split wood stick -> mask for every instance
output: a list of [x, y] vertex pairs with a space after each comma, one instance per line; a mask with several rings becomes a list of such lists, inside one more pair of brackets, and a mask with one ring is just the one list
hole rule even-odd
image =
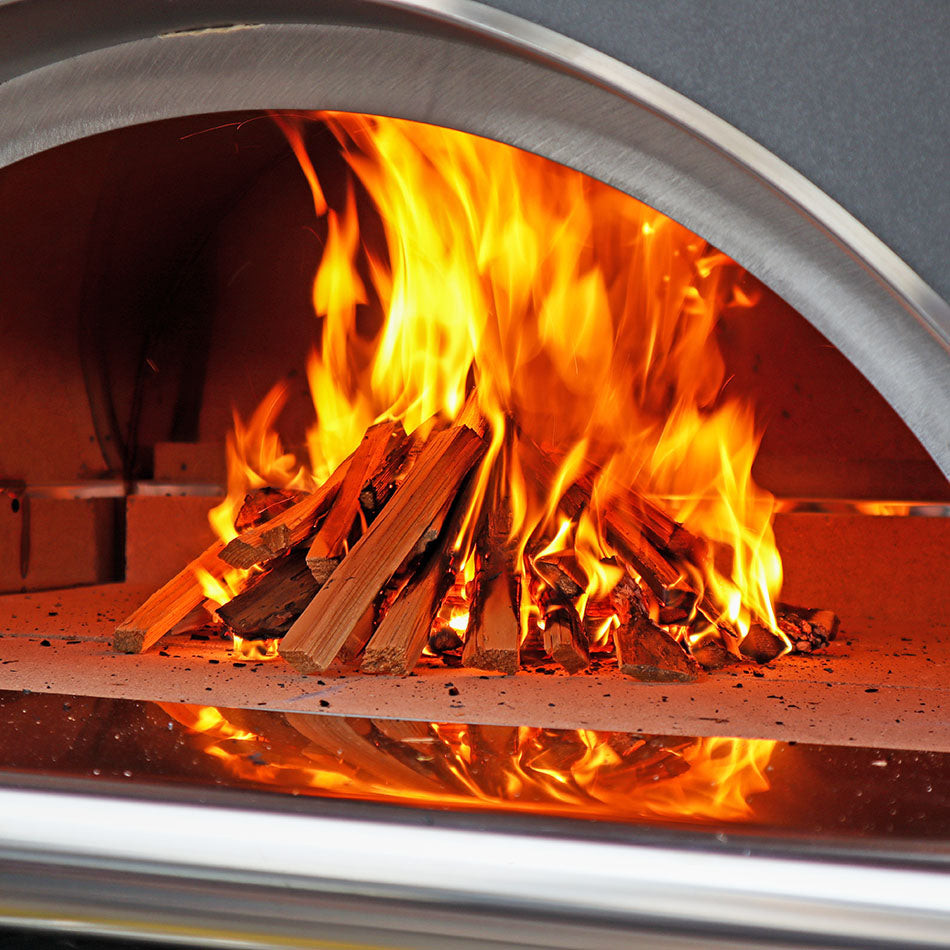
[[282, 646], [282, 655], [300, 671], [307, 673], [325, 670], [337, 654], [356, 624], [370, 606], [381, 588], [404, 560], [448, 499], [454, 496], [466, 475], [482, 456], [487, 447], [476, 433], [466, 427], [455, 427], [430, 437], [415, 464], [378, 517], [354, 546], [285, 637]]
[[196, 567], [203, 568], [216, 579], [221, 580], [229, 568], [219, 558], [224, 545], [221, 541], [217, 541], [150, 597], [116, 628], [113, 640], [113, 649], [126, 653], [141, 653], [148, 649], [205, 600], [203, 587], [195, 572]]
[[406, 764], [390, 752], [380, 748], [358, 731], [358, 727], [369, 721], [322, 714], [286, 713], [285, 718], [299, 733], [313, 743], [316, 748], [333, 759], [371, 775], [381, 785], [407, 791], [415, 791], [437, 794], [444, 791], [429, 777]]
[[313, 598], [320, 586], [308, 567], [302, 551], [280, 559], [267, 573], [260, 576], [230, 602], [218, 608], [216, 612], [232, 631], [244, 637], [281, 637]]
[[323, 485], [269, 521], [243, 532], [224, 547], [220, 556], [222, 560], [233, 566], [246, 569], [278, 557], [306, 540], [312, 534], [314, 523], [328, 511], [349, 468], [349, 457], [331, 475]]
[[235, 519], [234, 526], [239, 533], [269, 520], [301, 500], [307, 493], [302, 491], [278, 489], [270, 487], [265, 487], [247, 493], [243, 503]]
[[580, 624], [572, 623], [567, 613], [556, 615], [546, 620], [543, 635], [545, 651], [569, 673], [574, 674], [589, 666], [589, 653], [586, 644], [586, 636]]
[[408, 584], [386, 614], [366, 648], [361, 670], [365, 673], [385, 673], [405, 675], [412, 671], [421, 655], [443, 596], [452, 583], [453, 575], [449, 569], [452, 553], [441, 548], [431, 554], [426, 564]]
[[698, 663], [673, 639], [647, 618], [638, 617], [629, 623], [623, 623], [612, 632], [618, 665], [622, 673], [636, 679], [647, 682], [692, 682], [699, 678], [702, 672]]
[[516, 673], [520, 665], [519, 591], [514, 559], [517, 546], [509, 540], [511, 525], [511, 509], [504, 487], [500, 483], [501, 466], [496, 466], [491, 478], [487, 495], [488, 511], [475, 537], [476, 553], [476, 567], [475, 586], [469, 623], [462, 656], [462, 666], [508, 674]]
[[364, 673], [406, 675], [412, 671], [421, 656], [442, 601], [451, 586], [460, 567], [453, 546], [470, 504], [474, 477], [469, 475], [467, 487], [458, 493], [446, 518], [435, 545], [415, 575], [406, 585], [385, 615], [367, 647], [361, 668]]
[[549, 588], [541, 593], [540, 605], [544, 614], [544, 628], [542, 635], [545, 652], [563, 667], [568, 673], [573, 674], [589, 666], [589, 647], [586, 633], [574, 607], [570, 602], [561, 598], [556, 591]]
[[335, 662], [344, 667], [354, 667], [356, 662], [371, 638], [376, 624], [376, 604], [374, 601], [368, 607], [349, 633], [337, 654]]
[[506, 564], [497, 572], [481, 572], [476, 579], [477, 587], [462, 655], [462, 666], [511, 675], [517, 672], [520, 666], [520, 624], [515, 610], [517, 579]]
[[488, 422], [481, 410], [478, 403], [477, 387], [470, 392], [455, 422], [459, 426], [466, 426], [476, 432], [479, 436], [484, 438], [488, 431]]
[[392, 453], [397, 453], [406, 440], [406, 434], [401, 422], [391, 420], [376, 424], [368, 429], [360, 444], [351, 457], [347, 473], [341, 483], [331, 509], [313, 540], [306, 560], [319, 562], [326, 558], [341, 555], [360, 510], [360, 496], [365, 486], [370, 485], [371, 478]]

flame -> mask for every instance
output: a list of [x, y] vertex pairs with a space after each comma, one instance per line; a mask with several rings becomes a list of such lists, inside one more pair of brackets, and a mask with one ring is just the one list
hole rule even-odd
[[[709, 563], [689, 566], [690, 581], [702, 596], [706, 618], [743, 636], [754, 619], [778, 631], [772, 605], [781, 583], [781, 565], [771, 525], [775, 501], [752, 481], [750, 472], [761, 435], [751, 407], [730, 396], [715, 328], [725, 308], [754, 308], [758, 295], [738, 265], [683, 227], [635, 200], [570, 169], [502, 144], [454, 131], [396, 119], [323, 112], [306, 119], [277, 116], [311, 188], [315, 213], [325, 223], [325, 247], [311, 290], [321, 341], [309, 358], [308, 377], [317, 420], [308, 434], [309, 468], [284, 451], [274, 429], [285, 391], [275, 386], [246, 425], [237, 415], [229, 445], [229, 497], [212, 518], [221, 537], [233, 536], [234, 515], [247, 488], [265, 484], [308, 487], [321, 482], [358, 443], [370, 423], [391, 416], [422, 436], [435, 419], [455, 419], [473, 387], [492, 436], [459, 545], [468, 556], [473, 529], [494, 469], [504, 471], [519, 573], [529, 572], [538, 552], [562, 552], [575, 561], [584, 580], [577, 611], [608, 595], [621, 574], [603, 528], [604, 513], [633, 488], [711, 544]], [[330, 208], [306, 146], [308, 122], [321, 121], [335, 137], [351, 176], [343, 200]], [[587, 478], [592, 492], [588, 508], [565, 517], [562, 498], [578, 480]], [[530, 469], [530, 449], [540, 447], [554, 459], [558, 474], [541, 478]], [[537, 612], [532, 603], [521, 603], [523, 633]], [[465, 609], [445, 619], [461, 626]], [[366, 236], [382, 234], [384, 247]]]
[[266, 661], [278, 659], [279, 655], [278, 646], [279, 640], [270, 638], [259, 640], [247, 640], [236, 634], [232, 634], [234, 656], [241, 659], [262, 660]]
[[[556, 730], [533, 727], [492, 727], [439, 723], [411, 723], [414, 729], [396, 742], [384, 732], [385, 726], [367, 719], [290, 715], [276, 724], [271, 713], [257, 732], [230, 722], [254, 714], [208, 707], [161, 703], [161, 709], [190, 730], [207, 754], [219, 759], [236, 778], [286, 791], [471, 810], [504, 810], [620, 821], [661, 819], [687, 823], [752, 821], [755, 814], [751, 799], [770, 787], [766, 773], [776, 742], [756, 739], [655, 737], [588, 730]], [[301, 725], [299, 733], [285, 727]]]

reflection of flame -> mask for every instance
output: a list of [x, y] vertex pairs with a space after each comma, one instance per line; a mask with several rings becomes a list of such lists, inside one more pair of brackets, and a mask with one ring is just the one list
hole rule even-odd
[[775, 743], [770, 740], [656, 737], [596, 731], [395, 722], [290, 714], [277, 724], [271, 714], [253, 729], [233, 724], [228, 717], [250, 717], [254, 714], [208, 707], [162, 703], [161, 709], [201, 737], [203, 751], [222, 761], [238, 779], [286, 791], [464, 809], [496, 809], [623, 821], [655, 818], [686, 822], [745, 821], [754, 817], [749, 797], [770, 788], [765, 774]]
[[[724, 308], [754, 307], [757, 295], [741, 289], [749, 281], [734, 263], [678, 224], [607, 186], [526, 152], [473, 136], [401, 120], [335, 113], [318, 116], [335, 136], [352, 175], [344, 200], [330, 210], [304, 145], [306, 121], [279, 118], [312, 188], [315, 212], [326, 217], [326, 244], [311, 292], [322, 344], [310, 357], [308, 376], [318, 422], [308, 435], [310, 471], [284, 452], [272, 425], [283, 403], [283, 390], [272, 390], [246, 426], [238, 416], [229, 443], [229, 493], [213, 519], [221, 537], [233, 536], [233, 517], [248, 486], [308, 487], [322, 480], [355, 448], [367, 427], [382, 416], [399, 417], [409, 432], [458, 414], [472, 384], [492, 432], [467, 525], [484, 501], [491, 468], [503, 466], [521, 572], [528, 571], [533, 548], [564, 549], [584, 575], [578, 610], [609, 592], [620, 576], [602, 526], [604, 512], [633, 487], [711, 543], [711, 557], [688, 567], [708, 614], [742, 634], [755, 618], [776, 630], [772, 602], [782, 577], [771, 525], [774, 500], [749, 477], [759, 441], [750, 407], [723, 394], [724, 366], [714, 331]], [[561, 496], [580, 478], [592, 489], [592, 506], [572, 525], [560, 511]], [[559, 466], [555, 479], [531, 477], [525, 455], [528, 445], [543, 448]], [[371, 247], [360, 235], [381, 227], [386, 249]], [[379, 312], [375, 321], [357, 321], [360, 308]], [[524, 630], [534, 613], [530, 604], [521, 604]], [[462, 608], [446, 620], [461, 625]]]

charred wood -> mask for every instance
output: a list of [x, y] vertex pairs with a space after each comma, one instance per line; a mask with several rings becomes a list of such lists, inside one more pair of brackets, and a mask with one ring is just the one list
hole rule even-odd
[[646, 682], [693, 682], [701, 676], [700, 666], [677, 642], [648, 619], [641, 616], [626, 624], [622, 624], [613, 631], [614, 644], [619, 667], [622, 673], [638, 680]]
[[232, 631], [245, 638], [282, 637], [311, 600], [321, 585], [315, 579], [306, 562], [303, 551], [299, 550], [277, 561], [267, 573], [261, 575], [231, 601], [217, 609], [217, 615]]

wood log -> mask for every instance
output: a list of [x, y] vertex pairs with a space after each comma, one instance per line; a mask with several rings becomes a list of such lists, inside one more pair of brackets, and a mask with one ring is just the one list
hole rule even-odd
[[461, 649], [463, 645], [463, 641], [456, 630], [447, 625], [443, 626], [440, 625], [430, 633], [428, 640], [428, 647], [433, 653], [441, 655], [454, 652]]
[[322, 486], [279, 514], [269, 521], [247, 530], [231, 541], [224, 547], [220, 555], [221, 559], [232, 566], [247, 569], [280, 556], [307, 540], [313, 532], [315, 522], [328, 511], [348, 470], [350, 459], [346, 459]]
[[473, 474], [469, 475], [465, 487], [457, 494], [445, 519], [439, 536], [424, 562], [387, 611], [367, 647], [361, 668], [364, 673], [387, 673], [405, 675], [412, 671], [422, 653], [443, 599], [453, 584], [462, 565], [458, 563], [459, 553], [454, 550], [455, 540], [463, 524], [471, 502], [475, 479]]
[[730, 653], [717, 639], [711, 639], [691, 648], [691, 653], [694, 658], [705, 670], [716, 670], [737, 662], [737, 657]]
[[544, 621], [542, 637], [545, 652], [561, 665], [568, 673], [573, 674], [590, 667], [589, 646], [586, 632], [572, 603], [559, 595], [555, 590], [548, 588], [541, 593], [539, 599]]
[[308, 556], [305, 560], [309, 568], [314, 579], [322, 587], [332, 574], [340, 562], [341, 558], [332, 558], [312, 559]]
[[476, 571], [469, 624], [462, 655], [462, 666], [512, 675], [516, 673], [520, 665], [519, 582], [515, 570], [516, 545], [509, 540], [512, 517], [507, 495], [501, 482], [501, 467], [497, 465], [490, 478], [486, 496], [488, 508], [475, 535]]
[[[341, 556], [361, 509], [360, 496], [372, 483], [372, 478], [391, 458], [398, 467], [405, 455], [407, 437], [401, 422], [391, 420], [376, 424], [367, 430], [360, 444], [351, 457], [348, 470], [339, 487], [331, 509], [313, 540], [307, 557], [308, 563], [312, 561], [319, 565], [325, 558]], [[374, 491], [374, 505], [379, 501]]]
[[517, 594], [517, 578], [513, 575], [509, 566], [503, 565], [496, 573], [493, 568], [480, 571], [476, 578], [477, 586], [470, 621], [462, 655], [462, 666], [511, 675], [518, 671], [520, 664], [520, 623], [516, 612]]
[[355, 668], [359, 659], [372, 636], [376, 626], [377, 612], [377, 604], [374, 600], [365, 610], [346, 637], [333, 662], [343, 667]]
[[407, 585], [387, 612], [366, 648], [361, 668], [364, 673], [405, 675], [412, 671], [421, 656], [443, 596], [453, 582], [454, 574], [450, 569], [451, 550], [440, 550], [434, 552], [416, 575]]
[[270, 570], [257, 578], [243, 591], [228, 603], [216, 609], [218, 616], [232, 631], [243, 637], [282, 637], [320, 588], [305, 560], [303, 550], [279, 559]]
[[748, 633], [739, 645], [739, 651], [742, 656], [761, 664], [770, 662], [788, 650], [788, 646], [783, 639], [761, 624], [753, 622], [750, 626]]
[[301, 491], [264, 487], [245, 494], [244, 502], [235, 519], [234, 527], [239, 533], [270, 520], [278, 514], [303, 499], [307, 493]]
[[412, 468], [389, 502], [361, 539], [357, 542], [285, 637], [281, 654], [301, 672], [310, 673], [326, 669], [382, 587], [406, 557], [448, 499], [454, 496], [463, 480], [485, 451], [485, 443], [467, 427], [456, 427], [432, 436]]
[[701, 667], [681, 646], [647, 618], [639, 617], [628, 624], [622, 624], [613, 631], [615, 650], [621, 672], [638, 680], [649, 682], [692, 682], [701, 676]]
[[559, 560], [553, 559], [532, 559], [531, 564], [535, 571], [548, 585], [557, 589], [564, 597], [573, 600], [580, 596], [585, 587], [580, 583], [580, 578], [576, 578], [564, 568]]
[[222, 579], [228, 568], [219, 558], [224, 546], [221, 541], [216, 541], [197, 558], [146, 600], [143, 604], [116, 628], [113, 640], [113, 649], [126, 653], [141, 653], [148, 649], [194, 609], [205, 601], [205, 596], [202, 585], [195, 572], [195, 567], [201, 567], [218, 580]]

